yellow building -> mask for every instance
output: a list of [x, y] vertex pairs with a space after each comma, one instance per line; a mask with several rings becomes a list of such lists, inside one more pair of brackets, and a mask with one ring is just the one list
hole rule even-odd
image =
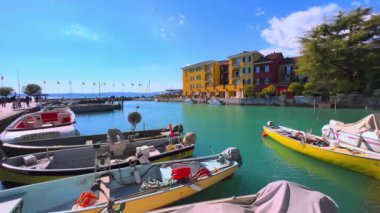
[[218, 61], [207, 61], [187, 66], [182, 68], [183, 74], [183, 95], [190, 97], [203, 97], [203, 98], [215, 96], [216, 87], [219, 83], [220, 79], [220, 67]]
[[262, 54], [256, 51], [244, 51], [244, 52], [230, 56], [228, 57], [229, 61], [229, 84], [225, 87], [226, 91], [225, 98], [234, 98], [232, 97], [240, 98], [244, 98], [244, 85], [254, 85], [254, 62], [263, 56]]
[[244, 52], [237, 54], [228, 57], [228, 61], [207, 61], [187, 66], [182, 68], [183, 74], [183, 96], [208, 98], [216, 96], [216, 97], [229, 98], [240, 98], [244, 97], [244, 85], [254, 85], [254, 62], [263, 56], [262, 54], [256, 51], [244, 51]]

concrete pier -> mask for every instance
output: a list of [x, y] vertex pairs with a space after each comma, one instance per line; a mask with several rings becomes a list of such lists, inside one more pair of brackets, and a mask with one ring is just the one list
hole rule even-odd
[[13, 121], [22, 114], [31, 112], [37, 110], [37, 104], [35, 103], [30, 103], [29, 107], [26, 107], [26, 105], [21, 105], [23, 106], [19, 109], [13, 110], [12, 105], [12, 103], [7, 103], [5, 107], [0, 107], [0, 132], [1, 132]]

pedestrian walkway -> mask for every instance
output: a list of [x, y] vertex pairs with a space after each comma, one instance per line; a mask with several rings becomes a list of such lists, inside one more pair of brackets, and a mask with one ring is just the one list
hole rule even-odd
[[7, 103], [5, 107], [0, 107], [0, 121], [4, 120], [8, 118], [24, 112], [29, 109], [31, 109], [37, 106], [37, 104], [35, 103], [30, 103], [29, 107], [26, 107], [26, 105], [22, 105], [22, 107], [16, 110], [13, 110], [13, 104], [11, 103]]

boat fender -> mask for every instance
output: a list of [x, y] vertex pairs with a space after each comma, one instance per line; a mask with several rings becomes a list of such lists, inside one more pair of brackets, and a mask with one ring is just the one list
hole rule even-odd
[[196, 184], [193, 183], [189, 185], [190, 188], [198, 192], [202, 190], [203, 188], [200, 186]]
[[137, 170], [136, 166], [133, 172], [133, 174], [135, 178], [136, 183], [139, 184], [142, 182], [141, 179], [141, 178], [138, 168]]
[[195, 144], [196, 140], [196, 138], [197, 138], [195, 133], [191, 132], [188, 133], [187, 132], [183, 140], [184, 143], [189, 146], [190, 145], [191, 145]]
[[77, 200], [76, 204], [79, 206], [83, 208], [85, 208], [94, 204], [98, 199], [97, 195], [91, 192], [83, 192]]
[[239, 168], [243, 163], [242, 158], [240, 152], [237, 148], [233, 147], [229, 147], [231, 148], [228, 148], [221, 153], [222, 156], [226, 157], [226, 158], [234, 161], [238, 163], [239, 164]]
[[267, 135], [267, 133], [263, 132], [261, 136], [264, 137], [268, 136]]

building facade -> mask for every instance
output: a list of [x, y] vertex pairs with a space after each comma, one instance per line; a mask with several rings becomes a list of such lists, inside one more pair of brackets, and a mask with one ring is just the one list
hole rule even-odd
[[228, 60], [216, 61], [212, 60], [190, 65], [182, 68], [183, 74], [183, 96], [207, 98], [215, 97], [230, 98], [244, 98], [244, 88], [249, 85], [253, 85], [256, 92], [260, 92], [264, 88], [271, 84], [275, 85], [278, 91], [285, 89], [293, 82], [305, 83], [308, 79], [295, 74], [296, 64], [296, 58], [285, 58], [281, 52], [274, 52], [265, 56], [257, 51], [244, 51], [244, 52], [228, 56]]
[[244, 51], [244, 52], [230, 56], [228, 57], [229, 65], [229, 83], [226, 87], [225, 96], [227, 98], [233, 97], [242, 98], [244, 97], [244, 89], [245, 85], [253, 84], [254, 73], [253, 72], [254, 66], [254, 62], [264, 56], [256, 51]]
[[278, 82], [279, 76], [279, 69], [280, 65], [284, 58], [282, 54], [283, 53], [278, 53], [274, 52], [274, 53], [269, 54], [264, 57], [261, 58], [254, 63], [254, 73], [255, 77], [254, 79], [255, 91], [258, 92], [262, 90], [264, 88], [271, 84], [275, 84]]

